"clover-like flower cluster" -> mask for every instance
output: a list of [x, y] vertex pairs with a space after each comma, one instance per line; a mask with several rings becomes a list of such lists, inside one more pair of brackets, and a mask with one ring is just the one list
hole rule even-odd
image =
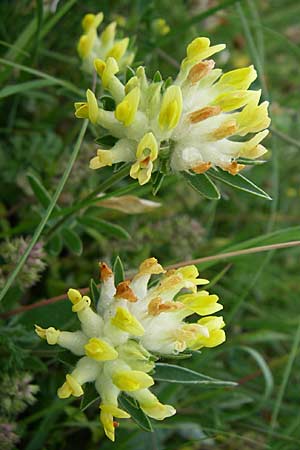
[[[71, 289], [67, 292], [72, 305], [72, 311], [76, 313], [81, 323], [81, 330], [73, 332], [61, 331], [52, 327], [45, 329], [36, 324], [36, 333], [51, 345], [57, 344], [81, 357], [72, 373], [66, 375], [66, 381], [58, 390], [58, 397], [65, 398], [71, 396], [80, 397], [83, 393], [83, 384], [94, 381], [96, 389], [101, 397], [100, 410], [100, 418], [107, 436], [114, 442], [116, 423], [113, 418], [129, 418], [129, 414], [118, 406], [118, 396], [123, 391], [137, 401], [146, 415], [159, 421], [176, 413], [172, 406], [160, 403], [157, 398], [149, 389], [155, 382], [149, 373], [155, 369], [155, 361], [159, 355], [173, 355], [182, 352], [187, 348], [196, 350], [205, 347], [214, 347], [224, 342], [225, 338], [223, 318], [211, 315], [223, 308], [218, 302], [218, 296], [209, 294], [206, 290], [197, 291], [197, 286], [208, 284], [207, 280], [198, 278], [199, 273], [195, 266], [188, 266], [166, 272], [154, 257], [144, 261], [133, 279], [121, 282], [115, 287], [114, 274], [105, 263], [100, 264], [101, 284], [101, 294], [95, 312], [91, 306], [91, 299], [87, 296], [82, 296], [78, 290]], [[148, 289], [150, 276], [162, 274], [159, 283]], [[188, 323], [183, 320], [196, 313], [202, 317], [195, 323]]]
[[[208, 38], [198, 37], [187, 46], [187, 55], [183, 60], [177, 77], [173, 83], [169, 79], [165, 82], [157, 76], [150, 82], [146, 77], [144, 67], [139, 67], [125, 85], [117, 78], [119, 67], [116, 59], [111, 57], [106, 60], [95, 59], [94, 66], [102, 81], [103, 88], [109, 91], [115, 102], [114, 110], [106, 110], [101, 106], [91, 90], [87, 90], [87, 101], [75, 104], [77, 118], [88, 118], [93, 124], [101, 126], [118, 140], [111, 149], [99, 149], [96, 156], [90, 162], [90, 168], [96, 169], [122, 162], [132, 162], [130, 175], [142, 185], [150, 180], [152, 172], [158, 170], [165, 173], [169, 171], [192, 171], [198, 174], [203, 173], [212, 167], [218, 167], [234, 175], [245, 167], [238, 162], [238, 158], [254, 159], [264, 154], [267, 150], [259, 143], [267, 136], [270, 120], [268, 116], [268, 102], [259, 103], [261, 91], [248, 89], [257, 76], [255, 69], [251, 66], [231, 71], [223, 74], [221, 69], [214, 69], [215, 62], [209, 57], [225, 48], [223, 44], [211, 46]], [[249, 134], [255, 134], [249, 140], [238, 141], [235, 137], [243, 137]]]
[[90, 13], [85, 15], [82, 21], [82, 27], [84, 31], [78, 42], [77, 50], [83, 62], [82, 66], [83, 70], [89, 73], [94, 73], [94, 59], [99, 58], [105, 60], [109, 57], [113, 57], [118, 63], [121, 70], [132, 63], [134, 57], [134, 53], [128, 50], [129, 38], [117, 39], [115, 38], [117, 25], [115, 21], [110, 23], [102, 32], [99, 37], [97, 33], [97, 29], [102, 23], [104, 16], [102, 12], [95, 15]]

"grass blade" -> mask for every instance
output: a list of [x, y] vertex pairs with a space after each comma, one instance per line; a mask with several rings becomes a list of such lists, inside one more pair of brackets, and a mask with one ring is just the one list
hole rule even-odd
[[51, 202], [48, 207], [30, 242], [24, 253], [18, 262], [15, 268], [10, 275], [7, 280], [0, 294], [0, 302], [2, 301], [17, 276], [25, 263], [31, 252], [33, 248], [38, 241], [52, 213], [69, 176], [78, 154], [88, 125], [88, 120], [84, 120], [78, 137], [69, 161], [62, 177], [52, 198]]

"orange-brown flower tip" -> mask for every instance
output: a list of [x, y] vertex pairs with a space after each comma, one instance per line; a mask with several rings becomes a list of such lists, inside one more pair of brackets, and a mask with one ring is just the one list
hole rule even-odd
[[194, 173], [199, 174], [205, 173], [205, 172], [211, 168], [212, 164], [210, 162], [204, 163], [206, 162], [199, 164], [198, 165], [193, 167], [192, 170]]
[[245, 168], [245, 165], [241, 164], [239, 164], [235, 161], [232, 162], [232, 163], [226, 166], [223, 166], [222, 169], [228, 172], [232, 175], [234, 175], [238, 174], [241, 170]]
[[165, 277], [169, 277], [174, 275], [176, 273], [176, 269], [170, 269], [166, 271], [165, 276]]
[[211, 134], [211, 137], [215, 140], [220, 140], [235, 134], [238, 129], [238, 126], [235, 119], [233, 119], [224, 123]]
[[164, 312], [169, 312], [181, 309], [185, 307], [184, 303], [178, 302], [173, 302], [171, 301], [163, 303], [160, 297], [155, 297], [157, 298], [152, 299], [149, 304], [148, 307], [148, 313], [149, 315], [156, 316]]
[[129, 286], [130, 282], [129, 280], [124, 280], [126, 281], [120, 282], [117, 286], [116, 291], [115, 298], [121, 298], [133, 303], [137, 301], [137, 297]]
[[114, 428], [118, 428], [119, 426], [119, 422], [115, 421], [113, 421], [113, 424]]
[[137, 275], [137, 276], [141, 275], [150, 274], [157, 274], [164, 273], [165, 271], [162, 266], [158, 263], [157, 259], [153, 257], [151, 257], [142, 262], [142, 263], [139, 268], [139, 272]]
[[194, 111], [188, 115], [189, 122], [192, 124], [195, 124], [202, 121], [208, 119], [206, 118], [212, 117], [217, 115], [221, 113], [221, 108], [218, 106], [207, 106], [195, 111]]
[[151, 160], [150, 156], [147, 156], [147, 157], [143, 159], [140, 163], [141, 167], [147, 167], [149, 163]]
[[100, 279], [103, 281], [105, 281], [113, 275], [113, 273], [111, 269], [105, 262], [101, 262], [100, 264], [99, 262], [100, 274]]
[[206, 60], [200, 62], [193, 66], [189, 72], [187, 79], [193, 84], [198, 82], [199, 81], [204, 77], [214, 68], [215, 64], [216, 63], [212, 60]]

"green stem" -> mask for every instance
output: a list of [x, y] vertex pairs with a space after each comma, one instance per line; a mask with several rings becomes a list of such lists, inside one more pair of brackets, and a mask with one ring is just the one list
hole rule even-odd
[[91, 199], [95, 197], [100, 193], [104, 192], [114, 184], [125, 177], [129, 174], [129, 164], [126, 164], [126, 165], [113, 175], [107, 180], [102, 183], [83, 200], [84, 201]]
[[13, 61], [8, 60], [1, 58], [0, 59], [0, 63], [4, 65], [12, 67], [31, 74], [44, 79], [48, 80], [65, 88], [71, 92], [77, 94], [75, 95], [84, 96], [84, 93], [74, 85], [70, 82], [57, 78], [35, 69], [16, 63]]
[[81, 209], [90, 205], [98, 194], [104, 192], [111, 187], [116, 183], [127, 176], [129, 172], [129, 166], [127, 165], [121, 169], [109, 178], [102, 183], [93, 191], [88, 195], [79, 203], [75, 206], [57, 222], [50, 228], [47, 234], [47, 240], [54, 234], [56, 230], [60, 228], [73, 214]]
[[272, 127], [270, 127], [270, 129], [271, 133], [272, 133], [280, 139], [289, 144], [299, 149], [300, 149], [300, 141], [299, 141]]
[[297, 355], [300, 343], [300, 320], [297, 328], [292, 346], [284, 372], [282, 381], [278, 391], [278, 393], [272, 415], [271, 419], [270, 430], [270, 434], [271, 436], [273, 431], [276, 426], [278, 417], [283, 399], [284, 395], [287, 385], [292, 369], [295, 359]]
[[21, 258], [19, 260], [14, 270], [10, 275], [7, 280], [0, 294], [0, 302], [1, 302], [17, 276], [25, 263], [33, 248], [38, 241], [54, 209], [60, 195], [64, 187], [72, 169], [77, 157], [85, 134], [88, 124], [88, 120], [85, 120], [82, 125], [81, 130], [78, 137], [72, 153], [68, 164], [60, 181], [55, 192], [51, 201], [40, 223], [36, 229], [34, 234], [29, 244]]

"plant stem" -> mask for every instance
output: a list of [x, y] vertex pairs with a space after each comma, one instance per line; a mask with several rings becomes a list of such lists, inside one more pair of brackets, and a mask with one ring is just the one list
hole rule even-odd
[[188, 265], [195, 264], [200, 264], [205, 262], [226, 259], [233, 257], [241, 256], [243, 255], [261, 252], [291, 247], [300, 246], [300, 241], [291, 241], [282, 243], [266, 245], [235, 251], [228, 252], [196, 259], [180, 262], [167, 267], [167, 270], [174, 269]]
[[272, 133], [280, 139], [297, 148], [300, 149], [300, 142], [286, 134], [272, 127], [270, 129], [271, 133]]
[[270, 434], [272, 437], [272, 433], [276, 425], [282, 402], [286, 388], [292, 369], [298, 350], [300, 343], [300, 319], [299, 324], [297, 328], [292, 346], [284, 372], [282, 381], [278, 391], [278, 393], [272, 415], [271, 419], [270, 430]]
[[8, 278], [0, 294], [0, 302], [1, 302], [17, 276], [25, 263], [33, 248], [38, 241], [54, 209], [60, 195], [64, 187], [72, 169], [77, 157], [88, 125], [88, 120], [85, 120], [83, 123], [75, 145], [68, 164], [60, 181], [55, 192], [51, 201], [40, 223], [36, 229], [34, 234], [29, 244], [21, 258], [19, 260], [14, 270]]
[[72, 208], [72, 210], [65, 215], [55, 224], [50, 228], [47, 234], [47, 239], [49, 239], [55, 232], [58, 229], [76, 212], [81, 209], [90, 205], [91, 204], [91, 200], [95, 198], [98, 194], [104, 192], [109, 188], [119, 181], [127, 176], [129, 172], [129, 166], [127, 165], [121, 169], [109, 178], [102, 183], [93, 191], [89, 194], [79, 203]]
[[[165, 269], [168, 270], [193, 264], [199, 264], [203, 262], [219, 260], [230, 258], [230, 257], [241, 256], [248, 254], [262, 252], [291, 247], [300, 246], [300, 241], [291, 241], [282, 243], [267, 245], [241, 250], [234, 251], [226, 253], [221, 253], [217, 255], [214, 255], [193, 260], [185, 261], [172, 265], [166, 266]], [[5, 312], [0, 314], [0, 318], [7, 318], [26, 311], [54, 303], [63, 300], [67, 297], [66, 293], [52, 298], [40, 300], [39, 302], [28, 305], [22, 306], [13, 310]], [[86, 287], [78, 290], [83, 294], [86, 294], [90, 288]]]

